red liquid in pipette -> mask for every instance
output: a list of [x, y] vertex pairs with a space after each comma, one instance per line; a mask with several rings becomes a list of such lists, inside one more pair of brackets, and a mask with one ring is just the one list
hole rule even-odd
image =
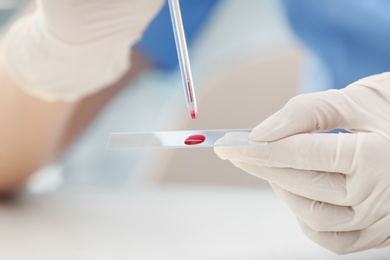
[[190, 115], [191, 113], [191, 117], [192, 119], [196, 119], [197, 117], [197, 113], [195, 111], [191, 111]]
[[206, 138], [205, 136], [200, 134], [195, 134], [197, 135], [192, 135], [186, 138], [187, 139], [183, 142], [187, 145], [194, 145], [199, 144], [204, 142]]

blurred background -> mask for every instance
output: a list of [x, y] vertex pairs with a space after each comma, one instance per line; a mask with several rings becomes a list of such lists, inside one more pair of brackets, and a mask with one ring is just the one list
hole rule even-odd
[[[265, 0], [225, 0], [220, 3], [191, 47], [190, 54], [200, 117], [195, 120], [189, 118], [183, 94], [179, 70], [168, 72], [156, 69], [148, 70], [135, 80], [109, 103], [72, 147], [67, 150], [60, 159], [37, 172], [27, 185], [27, 195], [20, 200], [1, 204], [0, 209], [0, 259], [245, 259], [386, 259], [390, 251], [372, 251], [346, 256], [337, 256], [314, 244], [301, 233], [293, 216], [275, 196], [267, 183], [239, 170], [229, 163], [221, 160], [208, 148], [184, 149], [143, 149], [108, 151], [106, 147], [109, 134], [115, 132], [143, 132], [179, 130], [252, 128], [283, 106], [291, 97], [303, 91], [303, 87], [308, 81], [302, 74], [303, 68], [308, 68], [307, 57], [311, 55], [305, 51], [290, 30], [279, 1]], [[0, 0], [0, 23], [7, 24], [24, 1]], [[326, 80], [317, 75], [317, 84], [326, 86]]]

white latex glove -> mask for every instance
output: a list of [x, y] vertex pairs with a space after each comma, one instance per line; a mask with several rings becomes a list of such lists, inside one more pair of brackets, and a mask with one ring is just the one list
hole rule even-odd
[[[254, 147], [216, 147], [215, 152], [223, 159], [228, 159], [236, 166], [254, 175], [269, 181], [276, 191], [297, 217], [302, 229], [307, 236], [320, 245], [336, 253], [348, 253], [390, 245], [390, 72], [360, 80], [341, 90], [334, 90], [297, 96], [287, 103], [285, 107], [256, 127], [248, 137], [256, 141], [269, 141], [269, 145]], [[336, 128], [343, 128], [353, 132], [336, 134], [312, 133]], [[227, 136], [222, 139], [233, 137]]]
[[127, 71], [129, 64], [128, 59], [131, 46], [140, 38], [144, 29], [163, 4], [164, 0], [37, 0], [37, 10], [31, 15], [25, 16], [13, 26], [7, 34], [4, 43], [2, 57], [9, 73], [18, 84], [29, 93], [48, 100], [57, 100], [74, 101], [96, 92], [114, 82]]

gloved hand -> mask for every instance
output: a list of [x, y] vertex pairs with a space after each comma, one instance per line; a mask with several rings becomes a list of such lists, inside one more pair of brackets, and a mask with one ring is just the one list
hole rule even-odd
[[140, 38], [144, 29], [163, 4], [164, 0], [150, 0], [146, 1], [130, 0], [37, 0], [37, 10], [32, 14], [24, 17], [13, 26], [6, 36], [4, 43], [2, 57], [9, 74], [26, 91], [41, 98], [49, 100], [57, 100], [74, 101], [98, 91], [112, 83], [127, 71], [129, 64], [128, 59], [131, 46]]
[[[248, 137], [256, 141], [269, 141], [268, 145], [255, 147], [216, 147], [215, 152], [223, 159], [229, 160], [238, 167], [256, 176], [268, 180], [276, 191], [297, 217], [302, 229], [307, 236], [320, 245], [336, 253], [348, 253], [390, 245], [390, 72], [362, 79], [341, 90], [333, 90], [297, 96], [287, 103], [285, 107], [256, 127]], [[316, 131], [324, 131], [343, 127], [353, 133], [312, 133]], [[222, 139], [233, 137], [227, 136]]]

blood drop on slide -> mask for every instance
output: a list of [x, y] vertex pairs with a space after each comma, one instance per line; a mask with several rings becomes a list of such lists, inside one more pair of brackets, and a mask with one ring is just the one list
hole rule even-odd
[[200, 144], [204, 142], [206, 138], [204, 135], [198, 134], [194, 134], [196, 135], [192, 135], [186, 138], [187, 139], [183, 142], [187, 145], [193, 145]]

